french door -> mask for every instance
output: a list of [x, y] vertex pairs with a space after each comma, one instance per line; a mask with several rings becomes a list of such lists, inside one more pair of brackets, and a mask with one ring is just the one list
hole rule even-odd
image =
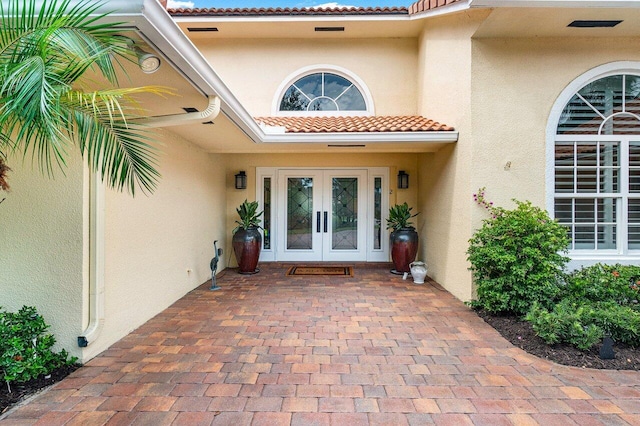
[[317, 170], [313, 171], [301, 170], [280, 170], [278, 174], [278, 193], [279, 229], [283, 231], [279, 233], [277, 244], [277, 258], [295, 261], [350, 261], [366, 259], [366, 236], [365, 232], [367, 196], [367, 170]]
[[386, 170], [374, 169], [378, 174], [372, 173], [372, 169], [265, 169], [258, 169], [258, 198], [265, 210], [264, 231], [266, 237], [260, 260], [295, 261], [386, 261], [388, 257], [388, 247], [382, 225], [387, 208], [388, 198], [383, 201], [383, 181], [386, 185]]

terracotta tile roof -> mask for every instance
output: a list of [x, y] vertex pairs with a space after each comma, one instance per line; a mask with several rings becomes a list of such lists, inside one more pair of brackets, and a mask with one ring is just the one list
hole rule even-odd
[[421, 116], [341, 116], [319, 117], [288, 117], [258, 117], [254, 119], [258, 122], [268, 126], [277, 126], [286, 128], [286, 133], [344, 133], [383, 132], [418, 132], [441, 131], [453, 131], [454, 128], [434, 121]]
[[407, 15], [409, 10], [405, 7], [341, 7], [339, 8], [173, 8], [167, 10], [170, 15], [175, 16], [280, 16], [315, 16], [328, 15], [333, 16], [356, 15]]
[[419, 0], [412, 4], [409, 8], [409, 14], [413, 14], [422, 12], [444, 6], [461, 1], [463, 0]]

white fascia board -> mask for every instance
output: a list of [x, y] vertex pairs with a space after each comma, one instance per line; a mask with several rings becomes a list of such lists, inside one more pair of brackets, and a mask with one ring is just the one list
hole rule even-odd
[[319, 143], [333, 143], [338, 144], [342, 143], [346, 144], [351, 143], [409, 143], [413, 142], [452, 143], [457, 142], [458, 138], [458, 132], [454, 131], [433, 131], [429, 132], [373, 132], [351, 133], [304, 133], [268, 134], [264, 135], [263, 143], [306, 143], [310, 144]]
[[636, 8], [640, 7], [640, 1], [636, 0], [469, 0], [470, 7], [487, 7], [491, 8], [498, 7], [522, 7], [545, 8]]
[[233, 122], [255, 143], [343, 143], [357, 142], [361, 143], [420, 142], [457, 142], [458, 132], [404, 132], [382, 133], [355, 133], [289, 134], [267, 135], [223, 82], [207, 61], [157, 0], [117, 0], [107, 2], [101, 11], [114, 11], [104, 21], [109, 22], [126, 22], [124, 27], [139, 31], [149, 44], [163, 54], [165, 59], [179, 72], [206, 96], [219, 96], [221, 100], [221, 112]]
[[218, 95], [221, 99], [221, 111], [231, 120], [251, 139], [255, 142], [259, 142], [263, 133], [259, 126], [213, 69], [209, 63], [178, 26], [157, 0], [144, 0], [143, 12], [149, 27], [142, 30], [144, 34], [151, 30], [157, 36], [160, 50], [164, 52], [171, 52], [171, 57], [169, 58], [177, 69], [207, 96]]
[[259, 142], [264, 133], [258, 125], [213, 69], [207, 61], [157, 0], [113, 0], [103, 3], [98, 13], [111, 12], [102, 22], [122, 22], [123, 29], [130, 29], [136, 31], [152, 46], [186, 79], [206, 97], [220, 96], [221, 102], [220, 111], [231, 120], [254, 142]]

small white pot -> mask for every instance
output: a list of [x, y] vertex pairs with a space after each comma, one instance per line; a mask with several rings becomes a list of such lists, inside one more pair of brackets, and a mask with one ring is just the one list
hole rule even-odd
[[415, 284], [423, 284], [426, 276], [427, 276], [427, 267], [425, 263], [421, 261], [416, 261], [409, 264], [412, 276]]

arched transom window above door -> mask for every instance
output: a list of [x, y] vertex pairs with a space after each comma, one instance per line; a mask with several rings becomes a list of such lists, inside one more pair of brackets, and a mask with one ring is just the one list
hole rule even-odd
[[373, 115], [373, 107], [371, 97], [364, 83], [354, 75], [343, 69], [323, 67], [308, 67], [295, 73], [282, 83], [276, 95], [274, 115]]
[[574, 254], [593, 254], [609, 256], [634, 256], [640, 253], [640, 68], [637, 72], [619, 72], [611, 71], [594, 75], [573, 89], [568, 95], [558, 118], [554, 139], [553, 172], [554, 216], [567, 230], [571, 240], [571, 249]]

